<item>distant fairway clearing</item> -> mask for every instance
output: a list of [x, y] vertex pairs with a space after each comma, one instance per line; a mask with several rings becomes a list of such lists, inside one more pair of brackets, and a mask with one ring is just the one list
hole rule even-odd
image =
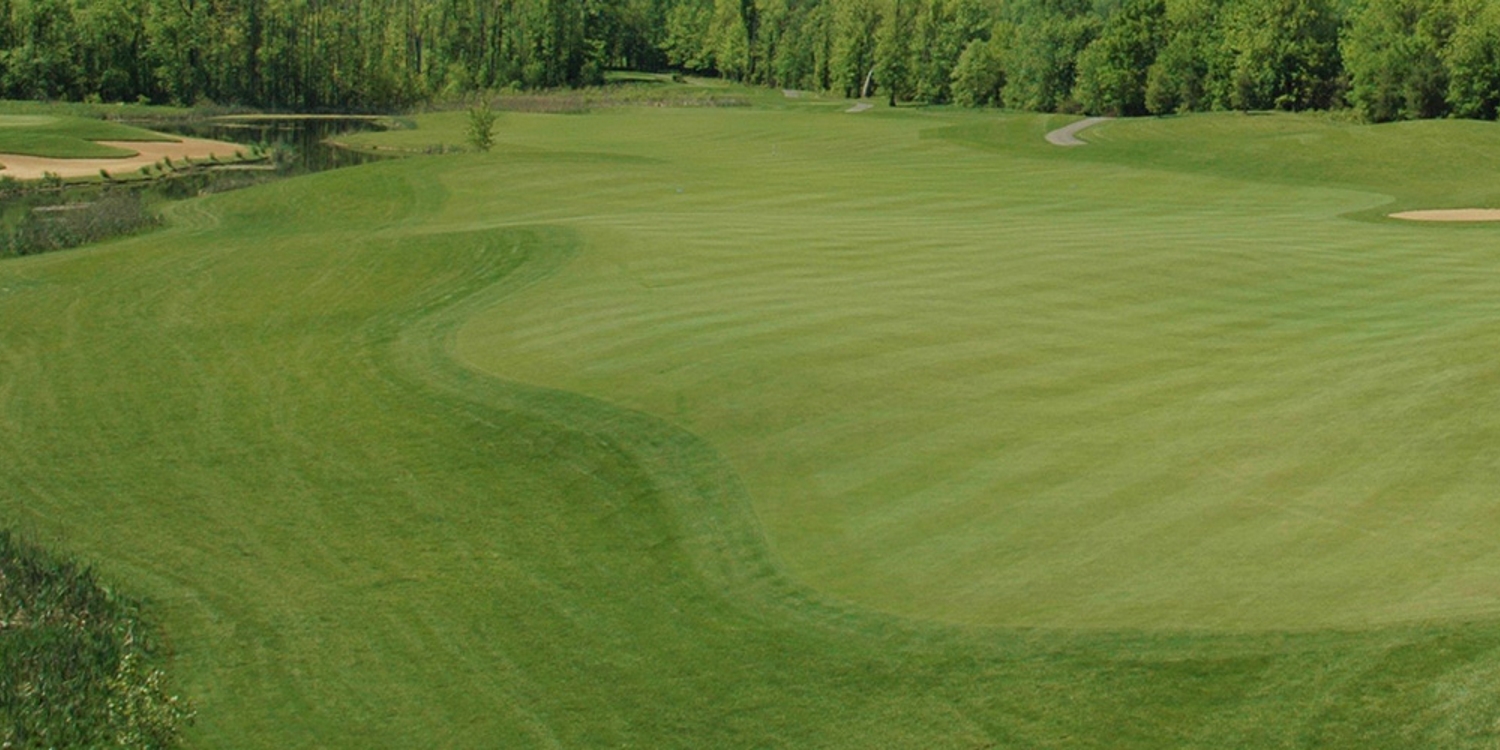
[[1495, 222], [1500, 221], [1500, 209], [1446, 209], [1444, 210], [1424, 210], [1400, 212], [1391, 214], [1391, 218], [1413, 221], [1430, 222], [1456, 222], [1463, 223], [1486, 222]]

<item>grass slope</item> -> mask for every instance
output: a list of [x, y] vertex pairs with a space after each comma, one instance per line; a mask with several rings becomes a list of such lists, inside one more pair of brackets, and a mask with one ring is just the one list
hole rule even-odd
[[[194, 738], [206, 747], [449, 746], [852, 747], [1487, 746], [1495, 743], [1500, 634], [1494, 615], [1490, 368], [1494, 283], [1484, 230], [1348, 221], [1402, 190], [1401, 184], [1277, 184], [1170, 164], [1171, 144], [1112, 158], [1105, 143], [1061, 154], [1036, 145], [1050, 118], [942, 113], [840, 115], [819, 105], [747, 110], [617, 110], [591, 116], [503, 115], [496, 154], [385, 163], [182, 204], [169, 231], [96, 249], [0, 263], [0, 512], [152, 596], [176, 651], [174, 672], [200, 711]], [[1173, 120], [1179, 147], [1213, 151], [1218, 119]], [[461, 112], [390, 137], [462, 140]], [[1366, 155], [1389, 157], [1402, 134], [1384, 130]], [[1361, 129], [1287, 118], [1287, 127]]]

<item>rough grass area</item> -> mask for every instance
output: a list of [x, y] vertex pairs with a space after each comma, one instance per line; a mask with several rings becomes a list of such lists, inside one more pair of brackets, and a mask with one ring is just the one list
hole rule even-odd
[[0, 745], [9, 748], [116, 747], [154, 749], [179, 746], [183, 725], [192, 718], [188, 702], [168, 693], [165, 675], [152, 666], [151, 629], [141, 621], [139, 604], [104, 587], [89, 568], [56, 556], [6, 531], [0, 531]]
[[148, 230], [160, 225], [161, 220], [137, 191], [121, 189], [102, 192], [86, 202], [32, 207], [21, 201], [14, 211], [9, 211], [0, 221], [0, 258], [36, 254], [71, 248]]
[[[1491, 179], [1468, 155], [1490, 148], [1489, 132], [1441, 122], [1420, 133], [1307, 118], [1202, 117], [1104, 124], [1082, 149], [1053, 149], [1040, 136], [1065, 118], [879, 108], [854, 117], [818, 102], [764, 101], [749, 109], [612, 108], [585, 116], [502, 113], [494, 153], [384, 162], [175, 205], [166, 231], [101, 247], [0, 262], [0, 513], [101, 562], [101, 572], [158, 601], [184, 688], [200, 705], [190, 740], [203, 747], [1493, 747], [1500, 661], [1495, 439], [1500, 433], [1492, 364], [1500, 290], [1490, 230], [1367, 220], [1392, 205], [1474, 204]], [[417, 117], [417, 129], [354, 139], [410, 149], [463, 143], [463, 113]], [[1327, 182], [1301, 160], [1329, 160]]]
[[724, 82], [715, 79], [689, 78], [669, 75], [619, 72], [609, 74], [606, 84], [577, 89], [530, 92], [511, 91], [492, 95], [487, 100], [493, 107], [507, 111], [561, 114], [579, 114], [603, 108], [635, 106], [689, 108], [704, 107], [710, 108], [750, 106], [753, 101], [767, 99], [767, 92], [727, 86]]
[[161, 120], [208, 116], [222, 113], [223, 108], [210, 106], [194, 108], [136, 103], [100, 103], [26, 100], [0, 100], [0, 115], [27, 115], [66, 116], [104, 120]]

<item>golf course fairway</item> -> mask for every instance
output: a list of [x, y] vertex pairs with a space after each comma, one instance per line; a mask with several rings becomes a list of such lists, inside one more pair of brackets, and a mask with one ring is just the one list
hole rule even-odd
[[[851, 115], [845, 102], [750, 95], [749, 108], [616, 107], [584, 115], [501, 113], [493, 152], [392, 160], [174, 204], [164, 231], [77, 251], [0, 262], [0, 521], [96, 565], [105, 579], [148, 600], [163, 633], [174, 683], [199, 710], [188, 739], [197, 747], [907, 747], [1490, 747], [1500, 741], [1500, 304], [1500, 227], [1393, 221], [1393, 211], [1500, 206], [1500, 128], [1448, 120], [1365, 127], [1324, 117], [1226, 114], [1098, 123], [1066, 150], [1043, 140], [1069, 117], [881, 107]], [[464, 142], [464, 113], [434, 113], [407, 130], [351, 136], [355, 145], [418, 150]]]

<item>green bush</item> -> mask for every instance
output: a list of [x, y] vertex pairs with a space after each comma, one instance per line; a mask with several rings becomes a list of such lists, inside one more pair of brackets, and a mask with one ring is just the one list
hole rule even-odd
[[143, 620], [139, 604], [102, 586], [91, 569], [51, 554], [7, 531], [0, 531], [0, 747], [81, 747], [170, 748], [179, 746], [181, 730], [194, 715], [188, 703], [168, 691], [164, 672], [151, 666], [150, 630]]
[[151, 229], [159, 225], [160, 221], [137, 192], [128, 190], [111, 190], [92, 203], [27, 211], [20, 220], [0, 228], [0, 257], [30, 255], [71, 248]]
[[486, 152], [492, 148], [494, 141], [493, 131], [496, 118], [495, 112], [485, 105], [477, 105], [469, 111], [467, 138], [470, 145], [477, 151]]

